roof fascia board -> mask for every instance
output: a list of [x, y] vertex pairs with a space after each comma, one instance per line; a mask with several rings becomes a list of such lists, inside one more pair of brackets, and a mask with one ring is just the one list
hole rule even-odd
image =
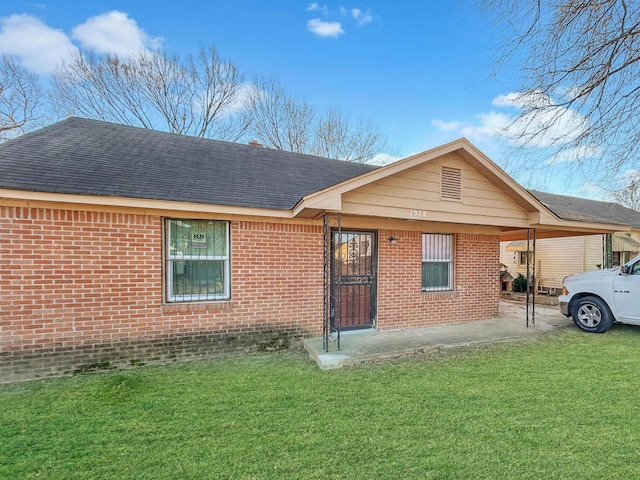
[[570, 221], [559, 223], [555, 225], [551, 225], [547, 224], [543, 225], [531, 225], [530, 228], [539, 231], [565, 231], [569, 233], [586, 235], [599, 234], [612, 234], [618, 232], [624, 233], [631, 230], [628, 226], [608, 224], [589, 223]]
[[536, 220], [535, 215], [530, 215], [530, 221], [531, 223], [530, 228], [550, 229], [559, 229], [578, 230], [582, 229], [586, 231], [596, 231], [596, 233], [628, 232], [632, 230], [631, 226], [611, 223], [586, 222], [571, 220], [565, 220], [557, 218], [540, 218]]
[[304, 209], [317, 209], [331, 211], [342, 211], [342, 195], [337, 193], [336, 194], [312, 198], [305, 202], [303, 201], [299, 202], [294, 208], [292, 214], [294, 217], [300, 214]]
[[249, 207], [239, 207], [185, 202], [145, 199], [139, 199], [124, 197], [113, 197], [35, 192], [16, 190], [0, 189], [0, 199], [51, 203], [55, 204], [100, 206], [160, 211], [211, 213], [230, 215], [237, 215], [282, 218], [293, 218], [293, 213], [289, 210], [264, 209]]
[[462, 158], [467, 161], [487, 177], [493, 177], [494, 183], [498, 185], [506, 194], [513, 193], [510, 197], [524, 208], [530, 211], [537, 211], [545, 213], [555, 218], [559, 218], [554, 213], [534, 196], [518, 183], [500, 167], [470, 142], [465, 138], [460, 139], [466, 148], [461, 149], [462, 153]]
[[[557, 229], [536, 229], [536, 238], [540, 239], [570, 237], [598, 235], [606, 233], [609, 234], [616, 233], [611, 230], [605, 231], [602, 229], [588, 230], [582, 227], [583, 228], [569, 229], [565, 228]], [[500, 235], [502, 241], [525, 240], [527, 237], [527, 229], [504, 230]]]

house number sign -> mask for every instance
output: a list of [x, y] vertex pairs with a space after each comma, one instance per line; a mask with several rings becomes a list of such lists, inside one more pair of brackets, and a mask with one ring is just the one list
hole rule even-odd
[[206, 248], [206, 234], [204, 233], [192, 233], [191, 243], [191, 247], [196, 248]]
[[410, 216], [416, 218], [426, 218], [427, 216], [427, 211], [423, 210], [417, 210], [413, 209], [411, 210], [410, 211]]

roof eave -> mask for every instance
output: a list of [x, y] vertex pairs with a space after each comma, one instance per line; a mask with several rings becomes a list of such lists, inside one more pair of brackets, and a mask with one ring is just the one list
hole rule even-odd
[[123, 197], [118, 197], [53, 193], [18, 190], [0, 189], [0, 204], [9, 204], [18, 202], [27, 206], [36, 205], [51, 205], [67, 207], [105, 207], [159, 213], [175, 212], [177, 214], [189, 212], [194, 213], [213, 213], [223, 215], [235, 215], [269, 217], [286, 219], [293, 218], [292, 211], [251, 207], [232, 206], [165, 200], [159, 200]]

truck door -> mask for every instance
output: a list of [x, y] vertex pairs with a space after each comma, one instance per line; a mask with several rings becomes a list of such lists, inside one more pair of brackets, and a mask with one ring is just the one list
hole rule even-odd
[[630, 274], [627, 275], [619, 274], [614, 281], [614, 299], [617, 311], [622, 321], [627, 320], [640, 321], [640, 257], [631, 267]]

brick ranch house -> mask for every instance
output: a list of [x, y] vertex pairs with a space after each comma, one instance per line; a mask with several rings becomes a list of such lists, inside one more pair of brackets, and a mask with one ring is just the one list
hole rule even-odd
[[538, 238], [620, 231], [622, 226], [561, 220], [464, 138], [380, 168], [247, 145], [201, 139], [83, 119], [71, 118], [0, 144], [0, 382], [62, 374], [108, 365], [113, 366], [194, 358], [267, 349], [301, 337], [326, 335], [337, 329], [373, 328], [387, 330], [492, 318], [498, 314], [500, 242], [525, 238], [528, 230], [536, 229]]

